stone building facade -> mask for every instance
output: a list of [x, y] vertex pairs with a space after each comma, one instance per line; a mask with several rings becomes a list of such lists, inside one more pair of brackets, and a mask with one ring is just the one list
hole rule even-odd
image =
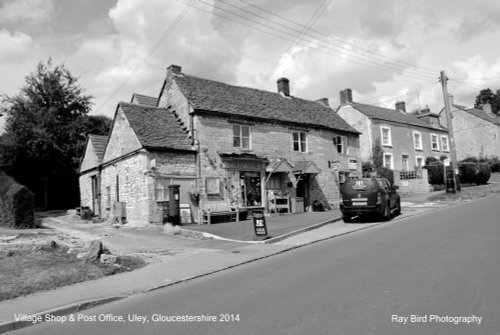
[[[459, 161], [471, 156], [478, 157], [500, 157], [500, 117], [492, 112], [489, 104], [484, 105], [483, 109], [473, 108], [468, 108], [458, 105], [452, 103], [452, 118], [453, 128], [457, 157]], [[441, 123], [446, 124], [446, 117], [443, 109], [440, 113]]]
[[210, 208], [213, 203], [224, 202], [243, 209], [261, 208], [270, 210], [274, 196], [285, 196], [292, 201], [299, 199], [300, 203], [295, 205], [296, 212], [311, 209], [315, 204], [325, 208], [331, 208], [338, 205], [340, 182], [349, 175], [360, 173], [359, 151], [359, 133], [336, 115], [334, 110], [326, 106], [324, 99], [319, 102], [304, 100], [291, 96], [288, 78], [278, 80], [278, 92], [269, 92], [250, 88], [233, 86], [184, 74], [179, 66], [173, 65], [168, 68], [166, 79], [159, 97], [159, 106], [171, 109], [187, 130], [197, 148], [197, 191], [200, 195], [200, 208]]
[[[168, 200], [167, 191], [168, 185], [179, 184], [181, 205], [190, 209], [192, 222], [202, 222], [202, 212], [209, 210], [229, 210], [237, 208], [241, 211], [249, 213], [256, 210], [299, 212], [332, 208], [338, 206], [340, 183], [349, 176], [360, 175], [359, 132], [349, 125], [330, 108], [325, 100], [315, 101], [304, 100], [290, 95], [289, 81], [285, 78], [279, 79], [277, 93], [230, 85], [185, 74], [179, 66], [173, 65], [168, 68], [166, 77], [157, 99], [135, 94], [130, 103], [120, 103], [117, 108], [112, 128], [100, 165], [100, 182], [102, 217], [119, 218], [123, 214], [129, 223], [136, 225], [162, 222], [163, 207]], [[82, 196], [82, 206], [88, 202], [88, 197]], [[82, 195], [86, 189], [82, 175]]]
[[372, 151], [375, 145], [380, 144], [383, 150], [383, 162], [384, 166], [394, 170], [411, 171], [424, 166], [426, 157], [434, 157], [439, 159], [443, 156], [449, 157], [450, 151], [448, 132], [439, 122], [439, 115], [424, 111], [418, 116], [406, 113], [404, 101], [396, 103], [395, 109], [391, 109], [354, 102], [352, 98], [352, 93], [349, 88], [340, 93], [341, 103], [336, 113], [349, 124], [360, 132], [361, 159], [365, 162], [372, 160]]

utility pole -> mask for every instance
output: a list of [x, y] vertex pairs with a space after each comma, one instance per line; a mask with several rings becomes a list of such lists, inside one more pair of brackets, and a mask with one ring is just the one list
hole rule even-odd
[[[446, 193], [454, 193], [461, 190], [460, 187], [458, 177], [458, 164], [457, 160], [455, 143], [453, 130], [451, 110], [450, 102], [450, 98], [447, 89], [447, 78], [444, 71], [440, 71], [440, 80], [442, 87], [443, 96], [445, 105], [445, 112], [449, 134], [449, 140], [451, 160], [451, 171], [453, 183], [453, 188], [446, 187]], [[445, 181], [447, 184], [447, 177]], [[445, 169], [446, 172], [446, 166]]]

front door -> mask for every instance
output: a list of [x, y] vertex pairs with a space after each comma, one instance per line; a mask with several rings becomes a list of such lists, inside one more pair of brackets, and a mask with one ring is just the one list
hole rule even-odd
[[98, 215], [99, 217], [101, 216], [100, 205], [100, 189], [99, 180], [98, 176], [93, 176], [91, 177], [92, 191], [92, 211], [94, 215]]
[[304, 208], [307, 208], [310, 204], [310, 175], [308, 174], [303, 174], [297, 177], [299, 178], [299, 179], [297, 183], [296, 193], [297, 197], [302, 197], [304, 200]]

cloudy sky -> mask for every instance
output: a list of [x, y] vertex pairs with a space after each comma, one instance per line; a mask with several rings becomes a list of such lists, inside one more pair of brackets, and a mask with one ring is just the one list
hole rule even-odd
[[500, 2], [496, 0], [313, 0], [307, 1], [229, 0], [0, 0], [0, 93], [11, 95], [18, 93], [26, 75], [35, 70], [37, 63], [52, 57], [56, 64], [65, 64], [94, 99], [93, 114], [113, 115], [118, 101], [128, 101], [134, 92], [158, 97], [169, 64], [179, 64], [185, 73], [232, 84], [275, 91], [277, 78], [289, 77], [292, 95], [313, 100], [328, 96], [332, 107], [339, 106], [338, 91], [351, 87], [355, 101], [390, 107], [398, 100], [406, 101], [408, 110], [427, 107], [436, 112], [443, 106], [441, 89], [438, 79], [441, 70], [447, 71], [449, 92], [455, 96], [455, 102], [472, 107], [476, 94], [484, 88], [500, 89], [500, 55], [499, 50]]

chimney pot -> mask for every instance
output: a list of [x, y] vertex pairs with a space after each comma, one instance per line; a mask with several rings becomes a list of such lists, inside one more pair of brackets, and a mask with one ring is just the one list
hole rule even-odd
[[348, 88], [341, 91], [340, 92], [340, 99], [341, 105], [344, 105], [349, 104], [353, 102], [352, 97], [352, 90]]
[[180, 74], [182, 70], [182, 67], [177, 65], [171, 64], [167, 69], [167, 75], [172, 74]]
[[401, 112], [405, 113], [406, 112], [406, 108], [405, 103], [404, 101], [399, 101], [395, 103], [395, 110]]
[[290, 92], [289, 81], [288, 79], [283, 77], [277, 80], [278, 92], [279, 93], [283, 94], [285, 96], [290, 96]]

